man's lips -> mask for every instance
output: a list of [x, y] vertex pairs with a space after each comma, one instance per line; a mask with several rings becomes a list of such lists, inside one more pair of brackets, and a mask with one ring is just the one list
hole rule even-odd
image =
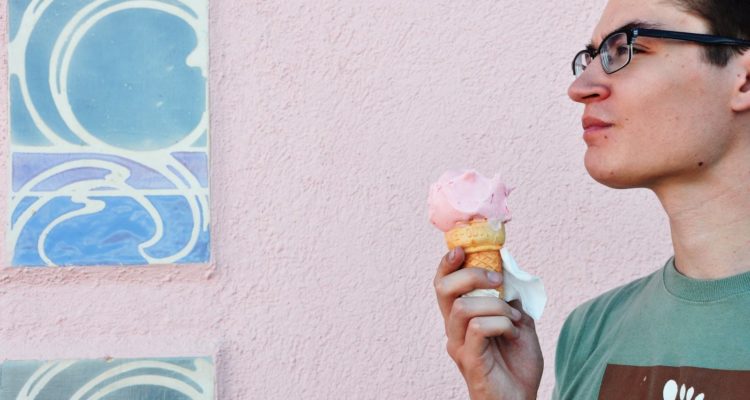
[[584, 131], [606, 128], [611, 127], [613, 124], [606, 122], [594, 117], [588, 116], [584, 116], [582, 119], [582, 124]]
[[582, 125], [584, 130], [583, 134], [583, 138], [585, 142], [589, 145], [593, 145], [594, 143], [598, 142], [601, 137], [607, 138], [609, 136], [606, 133], [607, 129], [613, 126], [613, 124], [594, 117], [588, 116], [584, 116], [582, 119]]

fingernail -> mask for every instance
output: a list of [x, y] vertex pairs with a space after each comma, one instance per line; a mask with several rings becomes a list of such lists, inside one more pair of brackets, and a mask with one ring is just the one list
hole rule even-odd
[[450, 251], [448, 255], [448, 259], [451, 263], [452, 262], [455, 260], [456, 254], [456, 250], [455, 248], [451, 250]]
[[493, 283], [501, 283], [502, 279], [502, 275], [500, 273], [493, 271], [488, 271], [487, 274], [488, 280]]
[[518, 320], [521, 319], [522, 315], [520, 311], [514, 308], [513, 308], [511, 313], [514, 320]]

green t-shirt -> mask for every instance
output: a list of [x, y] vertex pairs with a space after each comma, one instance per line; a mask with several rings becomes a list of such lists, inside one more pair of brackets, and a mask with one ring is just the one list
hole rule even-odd
[[750, 399], [750, 272], [719, 280], [695, 280], [681, 274], [675, 269], [672, 257], [663, 268], [648, 276], [606, 293], [580, 306], [571, 313], [561, 331], [556, 354], [556, 385], [553, 398], [568, 400], [606, 399], [713, 400]]

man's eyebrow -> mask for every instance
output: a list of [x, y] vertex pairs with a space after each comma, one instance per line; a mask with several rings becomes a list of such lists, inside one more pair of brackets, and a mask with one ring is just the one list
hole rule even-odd
[[[659, 23], [649, 22], [639, 20], [635, 20], [625, 24], [605, 35], [602, 38], [606, 37], [613, 32], [624, 30], [637, 29], [656, 29], [663, 28], [663, 25]], [[593, 41], [586, 45], [586, 49], [592, 52], [596, 50], [599, 47], [594, 45]]]

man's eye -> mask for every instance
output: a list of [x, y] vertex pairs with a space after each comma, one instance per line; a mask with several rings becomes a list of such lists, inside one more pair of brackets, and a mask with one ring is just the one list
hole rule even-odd
[[619, 56], [623, 56], [628, 54], [629, 53], [629, 49], [628, 46], [618, 46], [617, 49], [617, 55]]
[[633, 52], [634, 54], [641, 53], [645, 52], [646, 51], [642, 49], [634, 46], [633, 48]]

